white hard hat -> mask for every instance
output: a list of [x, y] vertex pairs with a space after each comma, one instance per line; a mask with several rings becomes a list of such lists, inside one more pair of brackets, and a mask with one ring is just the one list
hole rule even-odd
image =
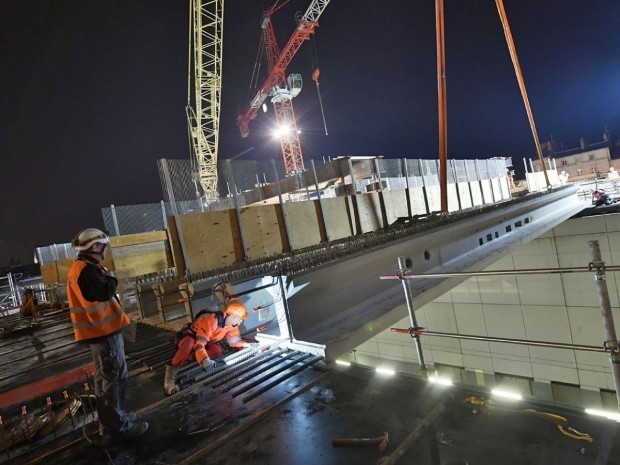
[[73, 239], [72, 244], [74, 248], [78, 251], [83, 251], [89, 249], [93, 244], [97, 243], [108, 244], [109, 242], [109, 236], [104, 232], [98, 229], [94, 228], [88, 228], [83, 230]]

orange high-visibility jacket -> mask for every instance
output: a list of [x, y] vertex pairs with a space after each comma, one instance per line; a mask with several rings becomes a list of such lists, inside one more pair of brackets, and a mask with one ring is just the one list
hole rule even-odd
[[86, 300], [83, 295], [78, 284], [78, 279], [82, 271], [89, 264], [82, 260], [76, 260], [73, 264], [68, 273], [67, 285], [67, 296], [70, 309], [70, 316], [73, 326], [76, 341], [85, 340], [109, 335], [118, 331], [131, 322], [118, 302], [113, 298], [105, 302], [94, 301], [94, 302]]
[[192, 329], [196, 335], [196, 342], [194, 348], [196, 360], [200, 364], [208, 355], [206, 349], [206, 345], [210, 342], [216, 342], [226, 338], [230, 347], [237, 348], [243, 347], [246, 343], [241, 337], [239, 326], [224, 325], [220, 327], [218, 323], [218, 315], [216, 311], [213, 313], [208, 313], [200, 317], [192, 323]]

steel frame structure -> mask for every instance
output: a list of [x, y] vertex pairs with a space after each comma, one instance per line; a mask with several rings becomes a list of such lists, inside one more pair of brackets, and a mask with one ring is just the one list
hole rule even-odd
[[296, 123], [292, 100], [293, 96], [288, 91], [285, 75], [286, 69], [304, 41], [308, 40], [318, 25], [318, 19], [331, 0], [313, 0], [304, 14], [298, 22], [295, 30], [280, 53], [278, 50], [271, 20], [271, 15], [279, 8], [278, 1], [265, 13], [262, 26], [268, 53], [269, 73], [247, 109], [237, 119], [237, 123], [240, 129], [242, 137], [247, 137], [249, 133], [249, 124], [256, 116], [258, 110], [268, 97], [272, 97], [277, 124], [288, 127], [288, 132], [282, 135], [280, 140], [286, 173], [291, 174], [304, 170], [303, 156]]
[[[191, 30], [193, 69], [193, 81], [188, 81], [188, 103], [186, 109], [191, 150], [196, 163], [197, 177], [206, 199], [218, 198], [217, 183], [218, 185], [217, 162], [219, 135], [219, 123], [221, 103], [221, 81], [222, 73], [224, 0], [190, 0]], [[193, 103], [190, 99], [192, 83], [194, 94]]]

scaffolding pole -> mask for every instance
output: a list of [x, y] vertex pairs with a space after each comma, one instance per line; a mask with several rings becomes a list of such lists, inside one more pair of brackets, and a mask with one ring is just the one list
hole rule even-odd
[[604, 262], [602, 258], [598, 241], [588, 241], [591, 254], [591, 261], [590, 265], [591, 269], [595, 271], [594, 278], [597, 285], [597, 290], [606, 334], [605, 347], [609, 353], [611, 368], [616, 390], [618, 405], [618, 409], [620, 412], [620, 358], [619, 347], [610, 302], [606, 279], [606, 270]]
[[[405, 295], [406, 303], [410, 321], [411, 328], [418, 329], [415, 313], [413, 306], [413, 298], [409, 280], [403, 279], [402, 284]], [[412, 335], [419, 361], [420, 367], [420, 371], [426, 371], [426, 365], [419, 335]], [[398, 264], [398, 274], [402, 276], [408, 271], [410, 271], [405, 259], [403, 256], [397, 258]]]
[[[598, 241], [589, 241], [591, 261], [587, 267], [550, 268], [511, 270], [506, 270], [441, 273], [412, 274], [409, 266], [404, 265], [411, 260], [398, 256], [399, 269], [397, 275], [381, 275], [380, 280], [398, 280], [402, 282], [411, 325], [410, 329], [392, 328], [392, 332], [409, 333], [414, 339], [422, 367], [424, 363], [420, 339], [421, 334], [432, 336], [445, 337], [546, 347], [609, 353], [612, 374], [615, 386], [618, 408], [620, 412], [620, 346], [615, 328], [606, 279], [606, 270], [616, 271], [620, 270], [619, 266], [606, 267], [602, 258]], [[413, 299], [409, 281], [414, 278], [440, 278], [509, 275], [548, 274], [559, 274], [594, 271], [594, 279], [597, 285], [597, 292], [601, 309], [606, 338], [603, 347], [506, 338], [501, 338], [438, 332], [424, 330], [417, 325], [413, 308]]]

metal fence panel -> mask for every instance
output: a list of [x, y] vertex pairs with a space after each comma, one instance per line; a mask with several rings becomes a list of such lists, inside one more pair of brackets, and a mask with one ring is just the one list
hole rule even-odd
[[[166, 229], [168, 215], [229, 209], [235, 209], [235, 196], [239, 207], [261, 202], [267, 198], [278, 197], [277, 180], [283, 195], [283, 201], [298, 201], [317, 198], [314, 173], [310, 161], [305, 171], [286, 176], [281, 159], [263, 161], [241, 160], [222, 160], [218, 161], [220, 199], [206, 201], [197, 197], [200, 187], [192, 173], [192, 163], [188, 160], [175, 160], [163, 159], [158, 161], [164, 197], [161, 203], [123, 206], [113, 206], [101, 208], [106, 230], [113, 235], [122, 235]], [[330, 197], [381, 189], [398, 189], [422, 187], [432, 187], [435, 192], [439, 184], [439, 161], [435, 159], [387, 159], [379, 158], [355, 159], [354, 165], [348, 156], [314, 163], [314, 169], [318, 179], [339, 179], [343, 182], [337, 187], [333, 185], [321, 188], [321, 197]], [[448, 160], [448, 183], [464, 182], [506, 175], [506, 161], [501, 159], [486, 160]], [[41, 250], [42, 263], [52, 261], [53, 253], [58, 253], [61, 258], [66, 258], [66, 248], [61, 245], [52, 250]]]

